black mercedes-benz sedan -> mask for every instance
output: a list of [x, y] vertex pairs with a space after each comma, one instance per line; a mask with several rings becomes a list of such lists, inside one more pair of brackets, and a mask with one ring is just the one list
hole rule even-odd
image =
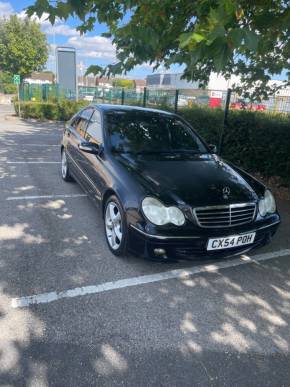
[[65, 181], [76, 180], [98, 205], [103, 218], [105, 234], [109, 249], [116, 255], [122, 255], [127, 252], [152, 258], [165, 259], [182, 259], [198, 257], [221, 257], [239, 254], [268, 243], [276, 232], [280, 219], [272, 193], [261, 183], [244, 171], [220, 158], [215, 152], [215, 147], [207, 145], [204, 141], [187, 122], [177, 115], [162, 111], [129, 106], [107, 105], [90, 105], [79, 112], [66, 125], [61, 146], [62, 176]]

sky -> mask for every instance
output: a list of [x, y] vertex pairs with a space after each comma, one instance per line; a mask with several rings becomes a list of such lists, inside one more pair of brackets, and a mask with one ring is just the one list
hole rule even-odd
[[[105, 25], [96, 23], [93, 31], [81, 36], [76, 29], [78, 25], [78, 20], [70, 17], [67, 21], [57, 20], [53, 27], [47, 19], [47, 15], [43, 15], [40, 20], [37, 18], [41, 26], [41, 30], [47, 35], [47, 39], [50, 46], [50, 55], [46, 66], [48, 70], [55, 71], [55, 60], [54, 49], [55, 45], [64, 46], [76, 47], [77, 56], [78, 70], [79, 75], [83, 75], [90, 64], [107, 65], [116, 62], [115, 49], [110, 40], [110, 39], [101, 36], [102, 33], [107, 31]], [[0, 16], [8, 16], [12, 14], [16, 14], [21, 17], [25, 17], [25, 8], [34, 3], [34, 0], [18, 0], [0, 1]], [[138, 79], [145, 78], [149, 74], [153, 74], [152, 66], [148, 64], [144, 64], [136, 67], [130, 72], [125, 77]], [[175, 73], [182, 72], [183, 66], [175, 65], [170, 68], [170, 71]], [[276, 75], [273, 79], [286, 80], [286, 73], [284, 72], [280, 75]]]

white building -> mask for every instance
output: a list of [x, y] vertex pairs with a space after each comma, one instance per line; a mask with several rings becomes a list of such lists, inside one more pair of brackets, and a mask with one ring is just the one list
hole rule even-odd
[[[182, 73], [177, 74], [163, 73], [155, 73], [157, 74], [148, 75], [146, 81], [147, 79], [147, 87], [153, 89], [198, 89], [198, 82], [189, 82], [185, 80], [181, 79]], [[225, 91], [229, 88], [232, 88], [233, 84], [239, 85], [241, 81], [239, 76], [232, 75], [230, 79], [226, 79], [222, 76], [216, 73], [211, 73], [207, 88], [208, 90]], [[281, 96], [290, 96], [290, 86], [282, 89], [275, 94]], [[271, 80], [268, 85], [274, 86], [275, 84], [279, 86], [283, 84], [283, 82], [279, 80]]]

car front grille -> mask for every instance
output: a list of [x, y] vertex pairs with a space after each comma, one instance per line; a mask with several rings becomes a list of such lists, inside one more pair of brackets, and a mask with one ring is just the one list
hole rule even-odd
[[193, 213], [197, 222], [200, 227], [207, 228], [212, 228], [231, 227], [240, 225], [248, 223], [252, 221], [256, 213], [256, 203], [243, 203], [241, 204], [235, 204], [225, 205], [206, 207], [199, 207], [193, 209]]

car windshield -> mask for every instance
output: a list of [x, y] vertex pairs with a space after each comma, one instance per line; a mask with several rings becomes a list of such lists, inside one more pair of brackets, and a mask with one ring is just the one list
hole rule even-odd
[[185, 123], [177, 117], [160, 113], [141, 111], [127, 111], [121, 110], [107, 112], [106, 117], [106, 125], [113, 151], [121, 153], [176, 153], [181, 152], [208, 153], [208, 151], [203, 143]]

